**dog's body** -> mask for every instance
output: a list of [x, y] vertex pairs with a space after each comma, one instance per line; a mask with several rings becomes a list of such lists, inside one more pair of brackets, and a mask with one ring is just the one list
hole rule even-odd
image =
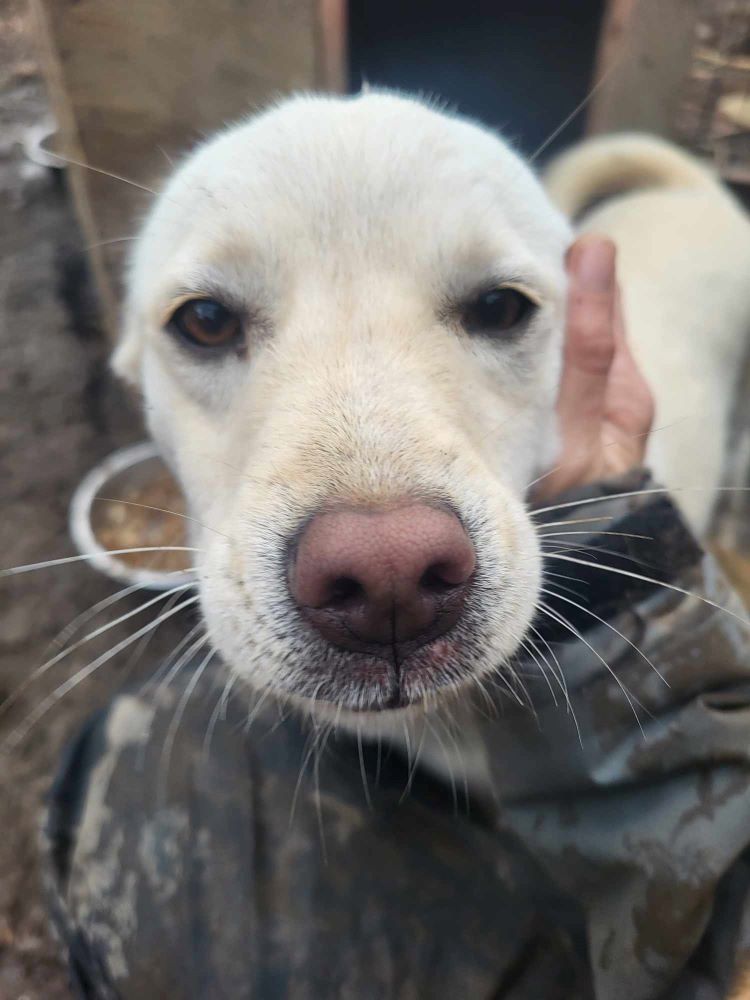
[[[429, 705], [439, 692], [461, 689], [501, 668], [518, 647], [533, 616], [540, 586], [540, 548], [524, 503], [529, 483], [555, 462], [555, 413], [565, 309], [564, 255], [573, 233], [520, 158], [494, 136], [470, 124], [393, 95], [370, 94], [352, 99], [298, 98], [225, 133], [190, 157], [159, 198], [136, 250], [117, 369], [144, 388], [150, 425], [185, 489], [196, 526], [202, 604], [211, 640], [236, 674], [253, 686], [367, 727]], [[750, 322], [750, 227], [730, 197], [699, 166], [663, 145], [630, 137], [577, 153], [550, 173], [550, 192], [571, 215], [598, 196], [645, 183], [651, 189], [618, 198], [593, 212], [586, 224], [616, 239], [630, 335], [657, 398], [657, 424], [678, 423], [655, 436], [651, 454], [655, 473], [678, 493], [696, 528], [704, 529], [721, 467], [733, 379]], [[322, 638], [290, 595], [288, 560], [320, 512], [388, 510], [419, 502], [459, 520], [477, 555], [462, 613], [452, 629], [403, 653], [343, 648]], [[210, 355], [179, 340], [171, 316], [194, 299], [220, 301], [242, 320], [242, 339]], [[524, 319], [501, 332], [475, 325], [476, 303], [489, 287], [523, 297]]]
[[722, 471], [736, 380], [750, 334], [750, 225], [739, 205], [710, 172], [690, 156], [654, 137], [623, 134], [590, 141], [555, 161], [545, 177], [548, 194], [570, 219], [583, 215], [582, 229], [611, 236], [618, 246], [618, 273], [622, 288], [629, 337], [638, 360], [656, 398], [656, 429], [649, 445], [649, 461], [657, 477], [675, 491], [676, 500], [699, 535], [707, 527]]

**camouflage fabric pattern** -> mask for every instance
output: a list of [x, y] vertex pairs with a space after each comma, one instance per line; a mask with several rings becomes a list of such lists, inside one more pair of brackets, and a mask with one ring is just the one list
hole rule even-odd
[[[602, 556], [583, 548], [570, 555], [595, 565], [561, 568], [582, 580], [552, 607], [572, 621], [575, 635], [548, 616], [536, 623], [564, 675], [567, 697], [528, 660], [521, 666], [532, 709], [498, 693], [495, 713], [479, 698], [470, 720], [491, 768], [491, 789], [453, 787], [402, 757], [339, 733], [314, 754], [309, 722], [264, 706], [247, 727], [248, 703], [240, 693], [229, 701], [225, 719], [214, 713], [225, 675], [199, 678], [190, 665], [157, 697], [153, 685], [121, 694], [81, 734], [64, 761], [51, 798], [46, 840], [52, 910], [79, 996], [131, 1000], [159, 998], [484, 998], [531, 1000], [720, 1000], [750, 947], [750, 638], [741, 606], [663, 494], [616, 498], [613, 494], [650, 486], [641, 474], [577, 496], [588, 503], [552, 512], [555, 521], [616, 515], [607, 529], [649, 538], [622, 538]], [[657, 577], [699, 597], [647, 584], [634, 575]], [[598, 558], [635, 576], [613, 576], [595, 568]]]

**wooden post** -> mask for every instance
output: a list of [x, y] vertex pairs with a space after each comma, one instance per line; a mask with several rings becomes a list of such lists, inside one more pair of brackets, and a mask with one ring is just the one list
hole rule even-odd
[[703, 0], [609, 0], [604, 16], [593, 85], [602, 80], [589, 106], [587, 129], [590, 134], [628, 130], [646, 131], [674, 138], [682, 87], [690, 68], [695, 41], [695, 28]]
[[96, 169], [70, 164], [67, 169], [78, 217], [86, 238], [106, 328], [116, 331], [123, 257], [152, 196], [146, 188], [156, 189], [171, 167], [171, 161], [217, 128], [252, 112], [270, 99], [296, 89], [344, 90], [346, 74], [346, 0], [137, 0], [32, 0], [44, 68], [58, 125], [57, 150], [67, 158]]

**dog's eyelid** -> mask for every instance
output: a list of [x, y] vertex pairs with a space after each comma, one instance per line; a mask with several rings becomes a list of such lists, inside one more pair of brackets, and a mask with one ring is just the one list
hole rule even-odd
[[449, 316], [465, 308], [467, 304], [475, 301], [483, 295], [506, 288], [518, 292], [530, 301], [535, 308], [541, 309], [545, 302], [543, 293], [523, 279], [514, 274], [491, 274], [486, 278], [467, 285], [463, 289], [454, 291], [445, 297], [441, 315]]
[[469, 305], [484, 295], [499, 290], [511, 290], [516, 291], [525, 297], [536, 310], [544, 307], [544, 299], [541, 293], [520, 279], [507, 277], [488, 278], [460, 294], [454, 295], [446, 300], [441, 312], [441, 316], [448, 317], [459, 313]]
[[162, 307], [159, 312], [159, 321], [158, 325], [163, 328], [167, 326], [176, 312], [186, 303], [194, 299], [207, 299], [212, 296], [195, 292], [186, 292], [170, 298], [168, 305]]
[[493, 284], [488, 288], [482, 290], [487, 291], [498, 289], [508, 289], [516, 291], [523, 295], [537, 308], [541, 308], [544, 303], [542, 297], [539, 292], [520, 281], [512, 280], [505, 280]]
[[200, 300], [211, 300], [219, 303], [246, 322], [252, 321], [252, 314], [246, 304], [237, 301], [235, 297], [216, 287], [181, 288], [169, 296], [169, 302], [159, 312], [159, 326], [165, 328], [179, 309], [189, 301]]

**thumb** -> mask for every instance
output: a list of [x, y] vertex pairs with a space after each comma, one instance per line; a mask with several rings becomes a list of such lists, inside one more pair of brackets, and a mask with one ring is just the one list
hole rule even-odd
[[592, 235], [580, 238], [572, 247], [568, 259], [569, 287], [562, 375], [558, 405], [558, 414], [563, 425], [573, 422], [580, 428], [600, 423], [604, 413], [608, 379], [615, 353], [614, 320], [616, 291], [615, 268], [615, 245], [608, 239]]

